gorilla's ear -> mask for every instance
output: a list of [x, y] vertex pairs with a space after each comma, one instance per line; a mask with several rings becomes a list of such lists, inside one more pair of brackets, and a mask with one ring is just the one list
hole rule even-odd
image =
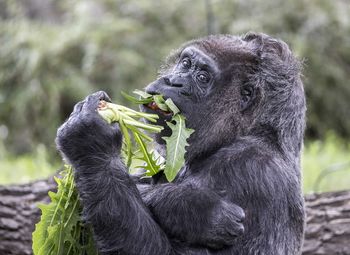
[[241, 93], [240, 91], [241, 96], [240, 103], [240, 107], [242, 112], [246, 110], [252, 106], [256, 97], [257, 93], [256, 88], [250, 85], [246, 85], [241, 88]]
[[288, 46], [285, 42], [282, 41], [271, 37], [265, 34], [261, 33], [248, 32], [242, 39], [247, 42], [249, 42], [252, 46], [252, 48], [256, 55], [261, 58], [267, 57], [271, 57], [275, 59], [275, 55], [276, 56], [282, 61], [288, 60], [291, 58], [292, 54]]

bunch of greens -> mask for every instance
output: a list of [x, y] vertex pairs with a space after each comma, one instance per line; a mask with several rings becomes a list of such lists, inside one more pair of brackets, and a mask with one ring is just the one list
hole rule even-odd
[[[145, 92], [138, 90], [136, 90], [133, 92], [141, 97], [138, 99], [124, 93], [123, 92], [123, 96], [133, 103], [140, 104], [148, 105], [151, 109], [157, 109], [161, 110], [165, 114], [172, 115], [171, 121], [167, 122], [167, 124], [170, 128], [172, 132], [171, 137], [162, 137], [166, 142], [166, 152], [165, 167], [162, 163], [157, 169], [157, 171], [153, 172], [145, 172], [149, 175], [153, 175], [161, 170], [164, 170], [164, 174], [169, 182], [173, 181], [181, 168], [184, 164], [185, 160], [184, 156], [185, 156], [186, 151], [185, 147], [188, 146], [187, 140], [194, 131], [193, 129], [186, 128], [185, 122], [185, 118], [180, 112], [180, 111], [170, 98], [165, 101], [162, 95], [152, 95]], [[162, 162], [163, 160], [159, 159], [160, 155], [154, 162]], [[145, 151], [142, 151], [143, 155], [146, 155]], [[150, 157], [150, 158], [154, 160], [154, 157]], [[123, 132], [124, 136], [126, 134]]]
[[[151, 122], [156, 122], [158, 115], [154, 114], [149, 114], [135, 111], [126, 107], [104, 101], [100, 101], [98, 112], [108, 123], [118, 122], [123, 136], [123, 150], [125, 157], [125, 162], [128, 167], [130, 167], [132, 160], [137, 159], [145, 163], [141, 166], [146, 170], [146, 175], [150, 176], [154, 175], [160, 171], [163, 165], [158, 164], [153, 151], [149, 150], [146, 144], [154, 140], [149, 136], [140, 130], [151, 132], [158, 133], [163, 129], [162, 127], [150, 124], [146, 124], [134, 118], [143, 118]], [[133, 143], [130, 134], [132, 134], [136, 144]], [[139, 153], [135, 152], [140, 151], [142, 156], [138, 157]]]
[[[194, 130], [185, 127], [185, 119], [171, 99], [164, 100], [161, 95], [151, 95], [141, 91], [135, 91], [135, 93], [141, 97], [138, 99], [128, 95], [124, 94], [125, 97], [131, 101], [138, 104], [147, 104], [166, 113], [172, 114], [172, 120], [166, 124], [171, 128], [172, 132], [171, 137], [162, 137], [166, 142], [166, 160], [162, 159], [159, 153], [150, 149], [149, 144], [153, 139], [143, 131], [154, 133], [159, 133], [163, 127], [138, 121], [142, 118], [154, 123], [159, 118], [157, 114], [151, 114], [135, 111], [124, 106], [110, 103], [105, 101], [101, 101], [98, 108], [99, 114], [109, 123], [118, 122], [123, 136], [123, 150], [125, 157], [125, 163], [129, 167], [134, 159], [142, 164], [138, 167], [145, 169], [145, 176], [152, 176], [163, 170], [168, 181], [173, 181], [184, 163], [185, 147], [188, 146], [187, 140]], [[40, 205], [42, 216], [33, 233], [33, 251], [34, 255], [47, 255], [60, 254], [65, 255], [82, 254], [93, 255], [98, 254], [93, 241], [91, 228], [84, 225], [81, 219], [81, 207], [79, 201], [78, 193], [75, 187], [72, 168], [71, 166], [66, 166], [66, 169], [62, 172], [63, 178], [55, 178], [58, 185], [57, 189], [57, 193], [49, 192], [51, 203], [47, 205]]]
[[41, 220], [37, 224], [32, 236], [33, 243], [32, 247], [34, 255], [74, 255], [78, 254], [97, 255], [98, 253], [93, 243], [91, 228], [83, 224], [80, 215], [82, 209], [79, 202], [78, 193], [75, 187], [73, 173], [71, 166], [65, 166], [65, 170], [62, 173], [62, 178], [55, 178], [57, 185], [57, 193], [49, 192], [49, 196], [51, 201], [48, 205], [43, 204], [39, 205], [42, 213]]

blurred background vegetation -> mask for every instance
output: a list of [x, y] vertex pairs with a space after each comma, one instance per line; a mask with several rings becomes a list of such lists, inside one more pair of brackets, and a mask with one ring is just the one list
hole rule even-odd
[[130, 91], [136, 88], [142, 88], [156, 77], [158, 68], [168, 53], [185, 41], [214, 33], [244, 34], [249, 31], [259, 31], [284, 39], [305, 63], [304, 81], [308, 104], [308, 126], [306, 134], [303, 163], [304, 192], [350, 189], [350, 2], [343, 0], [264, 0], [181, 0], [175, 1], [161, 0], [155, 1], [139, 0], [0, 0], [0, 184], [5, 184], [43, 178], [55, 172], [61, 165], [60, 158], [55, 149], [54, 140], [57, 127], [62, 123], [71, 111], [74, 104], [93, 91], [106, 90], [116, 102], [127, 103], [120, 97], [120, 91]]

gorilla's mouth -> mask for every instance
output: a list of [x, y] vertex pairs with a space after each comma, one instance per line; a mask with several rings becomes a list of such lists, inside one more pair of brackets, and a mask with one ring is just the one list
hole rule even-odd
[[145, 107], [155, 112], [159, 115], [161, 115], [167, 118], [171, 118], [172, 116], [172, 112], [168, 111], [165, 111], [161, 110], [155, 102], [151, 102], [147, 104], [142, 105]]

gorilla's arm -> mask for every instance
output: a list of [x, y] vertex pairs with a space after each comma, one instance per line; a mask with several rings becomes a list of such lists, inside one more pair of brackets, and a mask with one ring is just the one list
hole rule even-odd
[[242, 234], [244, 229], [242, 223], [244, 216], [243, 210], [238, 206], [223, 200], [219, 195], [207, 188], [201, 187], [190, 179], [189, 181], [178, 184], [169, 183], [152, 186], [143, 186], [140, 191], [144, 201], [150, 209], [155, 219], [166, 233], [170, 236], [185, 242], [193, 244], [198, 244], [206, 247], [215, 248], [220, 248], [226, 245], [231, 245], [237, 236]]
[[75, 180], [83, 206], [84, 219], [93, 226], [94, 237], [101, 254], [128, 254], [137, 255], [146, 254], [163, 255], [170, 254], [171, 246], [165, 234], [151, 216], [148, 209], [144, 204], [134, 182], [128, 174], [119, 156], [121, 141], [121, 135], [118, 127], [111, 127], [98, 115], [96, 111], [99, 100], [108, 100], [107, 95], [101, 91], [88, 97], [83, 101], [77, 104], [68, 121], [59, 128], [56, 141], [58, 148], [69, 163], [73, 165], [75, 172]]

